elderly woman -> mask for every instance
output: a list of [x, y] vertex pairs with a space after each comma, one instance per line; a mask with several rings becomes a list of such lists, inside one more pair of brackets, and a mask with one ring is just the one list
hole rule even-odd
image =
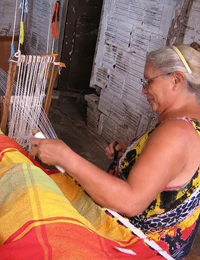
[[[158, 124], [141, 137], [133, 140], [123, 153], [115, 170], [115, 174], [118, 178], [108, 174], [83, 158], [70, 149], [66, 144], [59, 140], [45, 140], [33, 139], [32, 143], [34, 151], [44, 163], [63, 167], [67, 173], [76, 179], [93, 199], [98, 204], [124, 214], [135, 226], [139, 228], [150, 238], [160, 242], [174, 259], [184, 259], [188, 254], [195, 236], [200, 219], [199, 215], [200, 211], [200, 137], [200, 108], [194, 91], [200, 86], [200, 53], [190, 46], [182, 45], [165, 47], [147, 54], [142, 91], [154, 112], [158, 114]], [[112, 157], [115, 149], [119, 151], [124, 147], [119, 144], [114, 148], [112, 144], [106, 148], [107, 157]]]

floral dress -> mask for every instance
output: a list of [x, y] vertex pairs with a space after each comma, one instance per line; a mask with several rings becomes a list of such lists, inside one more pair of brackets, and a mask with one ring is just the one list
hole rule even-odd
[[[130, 218], [130, 222], [136, 227], [142, 230], [146, 236], [155, 241], [175, 259], [179, 260], [184, 259], [188, 255], [197, 232], [200, 220], [200, 169], [198, 168], [191, 179], [187, 183], [182, 186], [167, 188], [159, 194], [157, 196], [151, 203], [145, 211], [136, 216]], [[133, 140], [122, 157], [121, 157], [113, 175], [118, 175], [119, 178], [126, 180], [132, 167], [140, 154], [148, 137], [160, 123], [158, 123], [155, 127], [140, 137]], [[197, 120], [185, 117], [177, 117], [176, 119], [184, 120], [192, 125], [200, 136], [200, 124]]]

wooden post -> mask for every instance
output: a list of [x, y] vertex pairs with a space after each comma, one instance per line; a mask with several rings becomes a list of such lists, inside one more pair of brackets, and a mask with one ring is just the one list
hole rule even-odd
[[5, 134], [9, 110], [10, 105], [10, 101], [12, 93], [13, 86], [15, 78], [16, 73], [17, 63], [15, 62], [10, 62], [9, 66], [7, 82], [5, 98], [3, 104], [3, 111], [1, 121], [1, 129]]
[[57, 74], [57, 66], [55, 65], [54, 64], [51, 72], [51, 75], [49, 83], [47, 90], [44, 106], [44, 110], [46, 114], [47, 116], [50, 108], [52, 97], [53, 90], [54, 84]]
[[174, 17], [171, 23], [171, 27], [170, 27], [168, 32], [167, 43], [168, 45], [172, 45], [178, 43], [183, 43], [185, 32], [187, 29], [187, 27], [188, 21], [190, 17], [190, 13], [193, 6], [193, 0], [183, 0], [178, 3], [175, 10], [174, 11]]

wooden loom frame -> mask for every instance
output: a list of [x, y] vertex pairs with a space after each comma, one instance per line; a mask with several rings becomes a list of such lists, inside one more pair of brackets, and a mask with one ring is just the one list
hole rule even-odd
[[[6, 92], [3, 104], [3, 111], [2, 113], [0, 127], [4, 134], [5, 132], [6, 134], [6, 128], [8, 117], [10, 105], [10, 103], [13, 87], [16, 75], [17, 67], [17, 62], [13, 62], [11, 61], [9, 65], [8, 75], [6, 88]], [[52, 99], [53, 88], [57, 74], [57, 68], [55, 67], [61, 66], [56, 64], [52, 64], [52, 68], [50, 77], [47, 88], [46, 96], [44, 100], [43, 108], [46, 115], [48, 115]]]

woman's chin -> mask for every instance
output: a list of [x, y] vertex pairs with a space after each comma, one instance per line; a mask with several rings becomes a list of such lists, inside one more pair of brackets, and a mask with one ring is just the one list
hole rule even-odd
[[152, 111], [153, 111], [158, 114], [158, 107], [153, 101], [148, 103], [150, 104]]

